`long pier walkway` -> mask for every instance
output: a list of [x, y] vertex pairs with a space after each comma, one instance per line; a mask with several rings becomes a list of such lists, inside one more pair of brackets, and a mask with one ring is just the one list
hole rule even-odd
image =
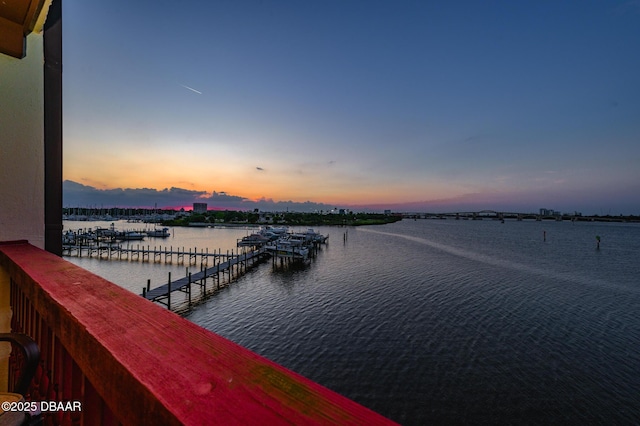
[[[186, 310], [190, 309], [193, 302], [192, 295], [192, 284], [197, 284], [200, 288], [200, 294], [205, 295], [209, 292], [221, 289], [221, 278], [226, 274], [228, 278], [227, 282], [231, 282], [233, 274], [238, 275], [244, 272], [264, 257], [269, 255], [264, 248], [254, 250], [229, 257], [226, 261], [215, 264], [209, 268], [205, 268], [194, 274], [190, 273], [185, 277], [172, 281], [169, 273], [168, 283], [153, 289], [150, 289], [148, 284], [147, 288], [143, 288], [142, 296], [151, 301], [163, 304], [170, 310]], [[179, 292], [186, 293], [186, 300], [182, 300], [178, 306], [172, 304], [171, 296], [173, 292]], [[207, 278], [213, 278], [213, 283], [211, 288], [207, 290]]]
[[207, 265], [209, 260], [213, 260], [223, 258], [229, 259], [237, 256], [239, 253], [230, 252], [222, 253], [221, 249], [210, 253], [208, 249], [204, 250], [180, 248], [175, 249], [171, 246], [159, 247], [147, 245], [147, 246], [137, 244], [125, 247], [118, 245], [94, 245], [81, 246], [75, 245], [63, 245], [63, 256], [84, 257], [119, 260], [146, 261], [183, 264], [187, 262], [191, 265], [203, 264]]

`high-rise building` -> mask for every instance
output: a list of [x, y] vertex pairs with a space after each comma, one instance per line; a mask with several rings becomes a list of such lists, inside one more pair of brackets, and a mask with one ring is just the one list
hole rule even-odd
[[206, 213], [207, 211], [207, 203], [193, 203], [193, 212], [196, 213]]

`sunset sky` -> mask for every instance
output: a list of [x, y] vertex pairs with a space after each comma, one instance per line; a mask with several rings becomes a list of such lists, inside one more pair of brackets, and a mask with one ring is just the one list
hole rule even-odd
[[[640, 1], [275, 1], [101, 1], [65, 0], [63, 4], [64, 44], [64, 179], [78, 183], [73, 196], [66, 192], [64, 203], [97, 203], [94, 198], [80, 198], [83, 191], [101, 195], [105, 206], [122, 205], [124, 198], [112, 194], [151, 192], [148, 198], [127, 197], [129, 205], [172, 206], [198, 196], [212, 205], [221, 193], [249, 205], [257, 200], [321, 203], [341, 207], [427, 211], [484, 210], [537, 211], [540, 207], [591, 214], [640, 214]], [[170, 197], [179, 191], [186, 200]]]

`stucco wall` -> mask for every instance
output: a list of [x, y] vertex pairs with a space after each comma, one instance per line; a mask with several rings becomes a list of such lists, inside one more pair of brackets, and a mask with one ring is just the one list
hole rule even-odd
[[44, 123], [43, 78], [43, 35], [31, 33], [27, 38], [27, 56], [23, 59], [17, 59], [0, 54], [0, 241], [23, 239], [40, 248], [44, 248]]

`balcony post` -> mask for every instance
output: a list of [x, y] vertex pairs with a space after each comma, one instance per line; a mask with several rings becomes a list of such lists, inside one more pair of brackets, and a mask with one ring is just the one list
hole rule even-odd
[[50, 6], [44, 28], [44, 132], [45, 202], [44, 210], [45, 228], [45, 249], [50, 252], [62, 256], [62, 23], [61, 0], [54, 0]]

